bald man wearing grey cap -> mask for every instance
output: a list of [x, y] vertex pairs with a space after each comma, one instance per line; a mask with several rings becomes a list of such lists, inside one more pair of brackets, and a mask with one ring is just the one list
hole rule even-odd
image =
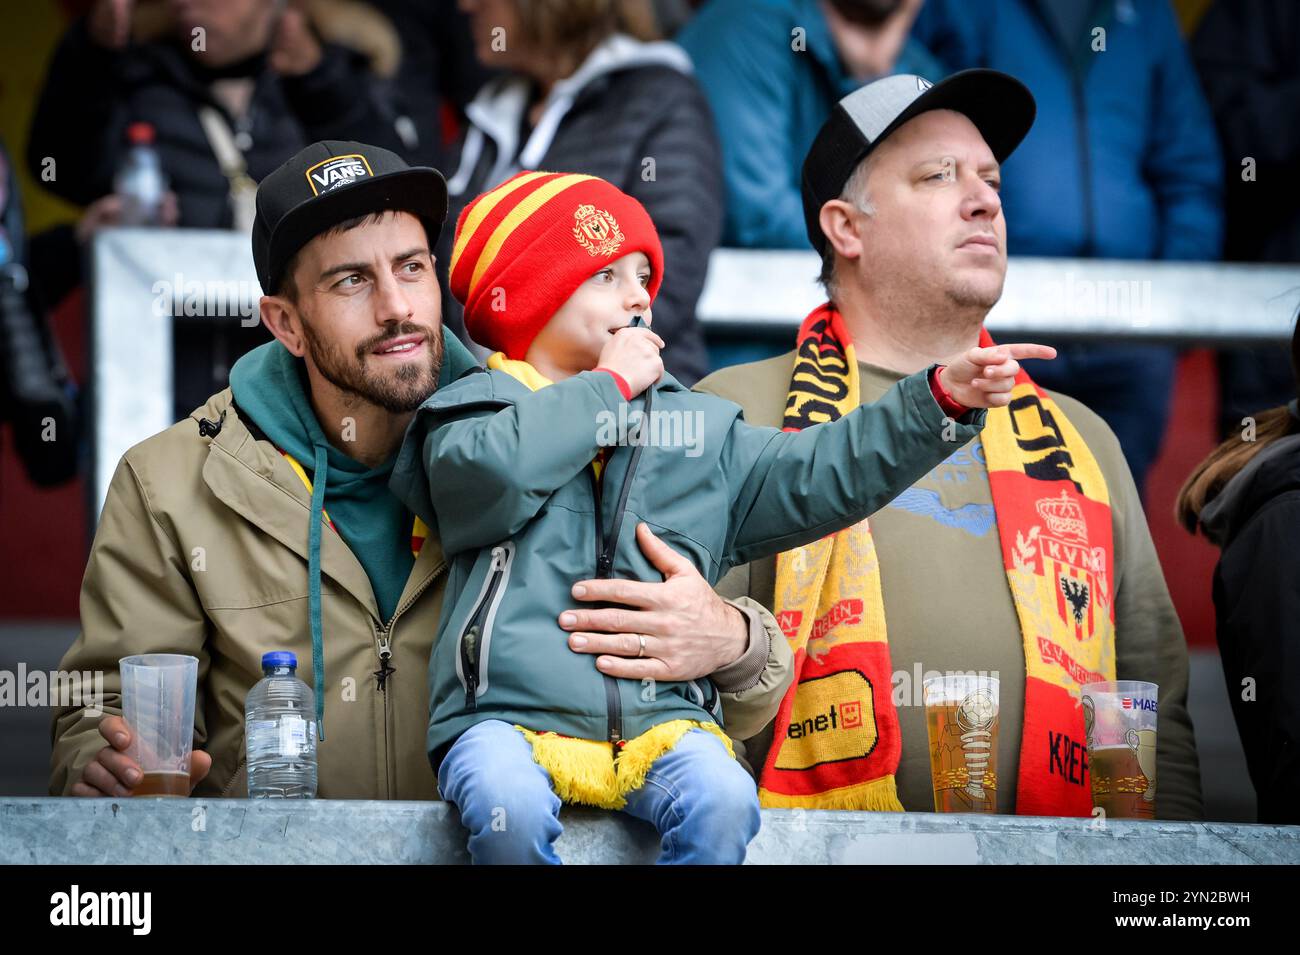
[[[812, 551], [737, 567], [717, 588], [725, 595], [747, 595], [773, 609], [791, 641], [799, 674], [775, 722], [744, 744], [766, 805], [931, 811], [936, 807], [920, 683], [925, 674], [980, 670], [1000, 677], [1000, 729], [986, 808], [1002, 813], [1087, 816], [1093, 807], [1079, 686], [1098, 679], [1137, 679], [1159, 684], [1157, 770], [1146, 783], [1159, 818], [1199, 819], [1202, 812], [1198, 762], [1186, 703], [1188, 664], [1186, 647], [1132, 479], [1115, 436], [1100, 418], [1076, 400], [1037, 387], [1023, 368], [1010, 407], [990, 410], [986, 431], [875, 515], [853, 546], [873, 570], [857, 584], [809, 602], [800, 574], [819, 559]], [[982, 323], [1004, 288], [1007, 226], [999, 199], [1001, 164], [1030, 130], [1036, 106], [1028, 90], [1011, 76], [991, 70], [970, 70], [933, 84], [918, 75], [895, 75], [869, 84], [840, 101], [807, 154], [801, 177], [808, 238], [822, 256], [827, 302], [805, 320], [796, 349], [776, 358], [723, 369], [697, 386], [740, 403], [750, 423], [798, 428], [834, 417], [849, 403], [875, 401], [900, 378], [990, 340]], [[857, 681], [835, 658], [866, 636], [887, 646], [885, 676]], [[829, 704], [840, 707], [826, 732], [806, 733], [800, 719]], [[829, 678], [865, 684], [849, 703], [823, 699]], [[819, 413], [798, 417], [811, 399]]]

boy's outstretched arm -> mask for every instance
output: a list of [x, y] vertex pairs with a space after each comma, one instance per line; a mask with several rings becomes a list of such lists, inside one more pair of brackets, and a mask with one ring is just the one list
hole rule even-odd
[[1016, 358], [1053, 358], [1056, 352], [1048, 346], [1019, 344], [973, 348], [947, 366], [936, 366], [903, 379], [875, 403], [862, 405], [839, 420], [793, 432], [750, 426], [738, 419], [729, 434], [723, 469], [732, 487], [731, 535], [722, 570], [811, 542], [857, 522], [884, 506], [981, 432], [985, 413], [979, 409], [957, 420], [945, 414], [932, 391], [930, 373], [938, 373], [938, 383], [960, 404], [973, 409], [1007, 406], [1019, 366]]
[[449, 556], [467, 549], [485, 546], [513, 536], [534, 516], [552, 494], [579, 475], [604, 446], [617, 443], [618, 408], [626, 401], [614, 376], [603, 371], [589, 371], [545, 387], [511, 403], [494, 399], [486, 387], [481, 405], [471, 402], [440, 405], [437, 393], [419, 409], [408, 430], [389, 484], [395, 494], [438, 532], [444, 552]]

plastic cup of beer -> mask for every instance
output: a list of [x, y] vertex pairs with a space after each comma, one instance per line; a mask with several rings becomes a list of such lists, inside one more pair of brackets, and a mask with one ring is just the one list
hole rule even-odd
[[997, 677], [971, 673], [932, 677], [923, 682], [923, 698], [926, 711], [935, 812], [996, 813], [998, 721], [1000, 684]]
[[1102, 809], [1108, 818], [1154, 818], [1156, 787], [1156, 741], [1158, 685], [1140, 681], [1109, 681], [1086, 684], [1081, 689], [1094, 806]]
[[143, 654], [121, 658], [119, 662], [122, 683], [123, 717], [132, 733], [128, 754], [141, 768], [144, 777], [133, 789], [134, 796], [165, 796], [188, 797], [191, 753], [193, 741], [198, 659], [194, 656], [170, 654]]

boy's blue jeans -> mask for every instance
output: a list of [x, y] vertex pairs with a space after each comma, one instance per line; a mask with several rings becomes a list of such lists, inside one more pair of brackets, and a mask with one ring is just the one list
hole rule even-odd
[[[454, 742], [439, 768], [438, 781], [442, 798], [458, 807], [463, 825], [470, 833], [468, 848], [474, 863], [504, 864], [561, 863], [552, 845], [563, 829], [558, 817], [561, 801], [552, 789], [548, 771], [533, 760], [531, 744], [510, 724], [497, 719], [475, 724]], [[624, 812], [653, 824], [662, 837], [659, 864], [738, 864], [744, 861], [746, 847], [761, 826], [755, 782], [714, 735], [693, 728], [670, 750], [652, 764], [643, 786], [628, 794]]]

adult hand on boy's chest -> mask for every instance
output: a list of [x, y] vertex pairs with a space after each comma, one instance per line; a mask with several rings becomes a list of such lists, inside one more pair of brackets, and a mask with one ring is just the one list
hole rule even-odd
[[558, 620], [562, 628], [570, 632], [569, 645], [576, 652], [597, 654], [596, 666], [601, 672], [619, 678], [679, 681], [707, 676], [738, 659], [748, 647], [748, 625], [743, 613], [721, 599], [688, 559], [676, 553], [642, 523], [637, 525], [637, 541], [644, 554], [666, 579], [660, 583], [615, 579], [583, 580], [574, 585], [573, 596], [579, 601], [619, 603], [624, 607], [589, 609], [579, 607], [564, 611]]

